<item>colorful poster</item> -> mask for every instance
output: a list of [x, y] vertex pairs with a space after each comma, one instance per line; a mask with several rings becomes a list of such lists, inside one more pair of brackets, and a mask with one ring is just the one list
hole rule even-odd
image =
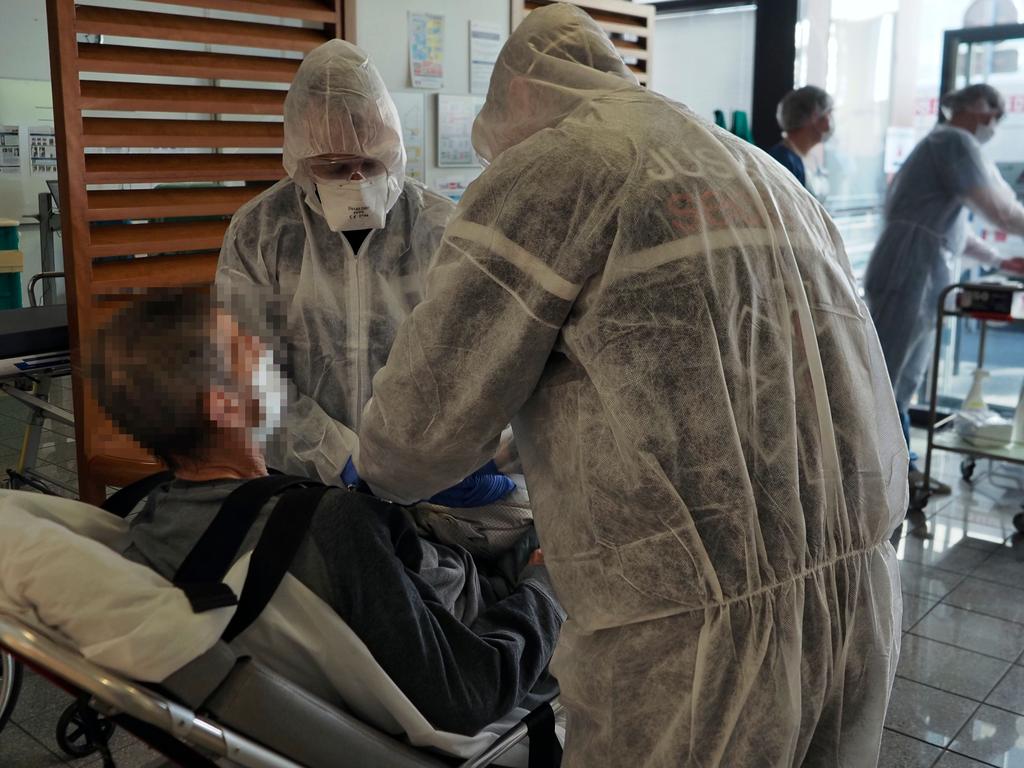
[[421, 93], [403, 92], [393, 92], [392, 96], [397, 109], [403, 132], [403, 140], [407, 156], [406, 175], [421, 182], [426, 183], [425, 110], [425, 95]]
[[492, 72], [503, 43], [502, 29], [498, 25], [470, 20], [470, 94], [486, 94], [488, 89]]
[[441, 178], [436, 180], [434, 186], [436, 191], [440, 194], [447, 197], [457, 204], [471, 181], [461, 178]]
[[439, 89], [443, 87], [444, 75], [444, 15], [409, 12], [408, 17], [409, 51], [411, 80], [413, 88]]
[[56, 143], [53, 128], [47, 127], [34, 127], [29, 129], [29, 157], [31, 165], [31, 175], [36, 176], [56, 177], [57, 171]]
[[19, 126], [0, 126], [0, 175], [20, 175], [21, 171], [20, 142]]
[[474, 120], [484, 105], [484, 97], [480, 96], [438, 94], [437, 116], [437, 148], [438, 166], [446, 167], [457, 166], [474, 166], [479, 164], [472, 144], [472, 126]]

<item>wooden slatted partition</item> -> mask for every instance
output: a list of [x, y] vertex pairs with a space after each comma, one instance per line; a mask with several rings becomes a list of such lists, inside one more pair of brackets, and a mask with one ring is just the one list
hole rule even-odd
[[[578, 6], [587, 12], [606, 31], [625, 62], [643, 85], [650, 87], [651, 79], [655, 8], [651, 5], [634, 4], [628, 0], [560, 0]], [[511, 25], [513, 29], [534, 9], [550, 4], [553, 0], [513, 0]]]
[[230, 218], [237, 208], [284, 175], [281, 160], [284, 84], [291, 82], [303, 55], [329, 39], [343, 36], [343, 0], [136, 0], [47, 0], [65, 264], [71, 338], [80, 496], [95, 504], [103, 500], [106, 485], [119, 486], [159, 469], [155, 461], [111, 426], [97, 407], [82, 369], [91, 334], [127, 297], [145, 288], [208, 285], [213, 279], [217, 255]]

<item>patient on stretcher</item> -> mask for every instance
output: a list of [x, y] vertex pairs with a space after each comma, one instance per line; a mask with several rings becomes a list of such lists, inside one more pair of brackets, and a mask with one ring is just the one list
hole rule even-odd
[[[540, 553], [528, 539], [504, 557], [500, 568], [479, 567], [464, 549], [423, 539], [405, 509], [336, 487], [323, 494], [288, 572], [326, 603], [365, 644], [378, 664], [436, 729], [470, 735], [515, 708], [545, 673], [564, 615], [551, 589]], [[168, 464], [175, 478], [154, 489], [130, 519], [131, 545], [125, 555], [172, 579], [231, 494], [251, 480], [267, 476], [262, 447], [281, 415], [285, 388], [273, 358], [257, 337], [246, 334], [231, 316], [200, 293], [176, 291], [150, 295], [121, 311], [94, 339], [89, 363], [96, 397], [115, 424]], [[286, 657], [291, 628], [282, 629], [281, 658], [267, 658], [267, 641], [260, 661], [287, 675], [295, 660]], [[251, 552], [277, 500], [269, 499], [237, 552]]]

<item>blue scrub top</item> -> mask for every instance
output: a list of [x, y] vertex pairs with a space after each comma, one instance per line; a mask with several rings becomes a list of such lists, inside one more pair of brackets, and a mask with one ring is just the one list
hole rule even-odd
[[768, 154], [770, 155], [789, 170], [795, 176], [802, 186], [806, 187], [805, 170], [803, 161], [799, 154], [785, 143], [781, 141], [768, 150]]

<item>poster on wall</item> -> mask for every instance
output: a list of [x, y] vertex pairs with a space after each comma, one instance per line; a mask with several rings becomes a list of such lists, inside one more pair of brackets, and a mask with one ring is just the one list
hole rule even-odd
[[21, 175], [20, 143], [19, 126], [0, 126], [0, 175]]
[[414, 88], [439, 89], [443, 87], [444, 75], [444, 15], [408, 12], [409, 53], [411, 81]]
[[434, 185], [435, 191], [442, 195], [451, 199], [454, 203], [458, 203], [470, 182], [469, 180], [454, 177], [450, 178], [443, 177], [436, 180]]
[[470, 21], [470, 94], [486, 94], [489, 86], [490, 78], [503, 43], [503, 37], [501, 29], [498, 25], [476, 21]]
[[476, 155], [472, 143], [472, 127], [474, 119], [483, 107], [484, 97], [480, 96], [439, 94], [437, 113], [437, 164], [442, 167], [463, 166], [478, 166]]
[[396, 106], [401, 124], [407, 158], [406, 167], [406, 175], [421, 182], [426, 183], [425, 110], [425, 95], [421, 93], [403, 92], [393, 92], [392, 96]]
[[29, 158], [31, 165], [31, 174], [35, 176], [56, 177], [57, 173], [56, 141], [53, 127], [34, 127], [29, 129]]

